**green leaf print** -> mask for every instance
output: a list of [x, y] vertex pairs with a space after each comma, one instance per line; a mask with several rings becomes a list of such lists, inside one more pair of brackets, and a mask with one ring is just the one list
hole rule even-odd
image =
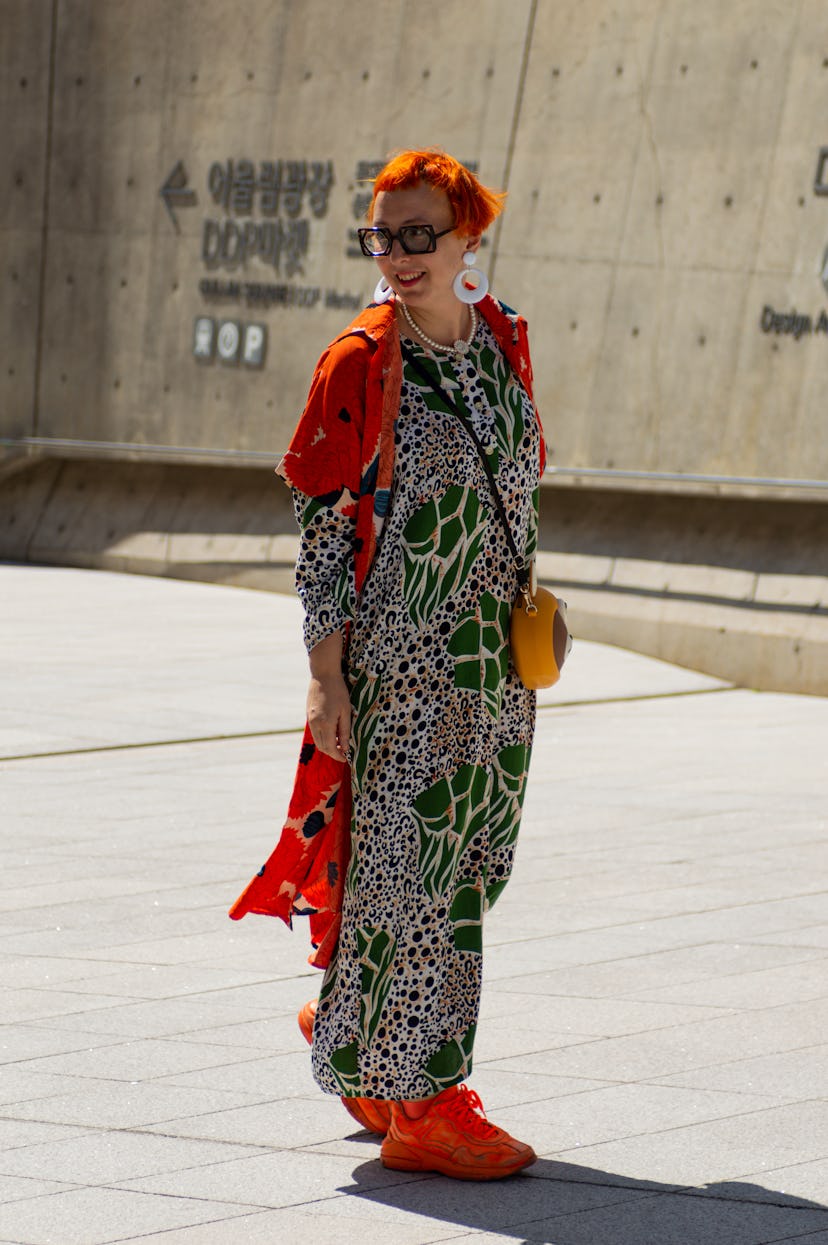
[[499, 601], [491, 594], [487, 592], [482, 595], [476, 608], [462, 615], [448, 643], [448, 651], [455, 659], [454, 682], [456, 687], [481, 692], [484, 705], [494, 719], [499, 717], [504, 686], [508, 673], [509, 653], [507, 641], [510, 611], [509, 603]]
[[472, 879], [465, 879], [458, 884], [450, 911], [450, 918], [454, 927], [453, 931], [454, 943], [458, 950], [482, 955], [482, 926], [484, 902], [484, 897], [479, 881]]
[[[360, 857], [358, 852], [351, 850], [344, 886], [344, 894], [349, 897], [353, 897], [358, 893], [360, 874]], [[351, 822], [351, 831], [353, 839], [354, 827], [354, 819], [352, 815]], [[354, 790], [355, 788], [352, 771], [352, 783]]]
[[538, 485], [533, 492], [532, 507], [527, 533], [527, 536], [523, 554], [525, 561], [528, 565], [536, 555], [537, 551], [538, 535], [539, 491]]
[[[492, 786], [489, 816], [489, 853], [490, 857], [513, 846], [518, 833], [529, 763], [530, 749], [528, 745], [513, 745], [502, 749], [492, 760]], [[498, 877], [487, 886], [486, 897], [488, 904], [492, 906], [508, 881], [508, 875]]]
[[353, 750], [352, 773], [352, 790], [359, 794], [360, 788], [360, 778], [364, 773], [367, 766], [371, 745], [380, 721], [380, 710], [378, 702], [382, 686], [382, 682], [379, 676], [362, 671], [356, 678], [351, 686], [350, 695], [353, 710], [352, 719], [352, 746]]
[[355, 1095], [360, 1090], [360, 1080], [358, 1068], [358, 1045], [356, 1039], [348, 1045], [332, 1052], [329, 1060], [329, 1064], [338, 1087], [343, 1095]]
[[341, 568], [333, 587], [334, 598], [346, 618], [352, 619], [354, 615], [354, 583], [351, 565], [346, 562]]
[[319, 993], [318, 1000], [318, 1006], [322, 1004], [333, 991], [336, 985], [338, 975], [336, 951], [333, 958], [325, 971], [322, 986]]
[[437, 1050], [427, 1063], [423, 1071], [425, 1076], [436, 1092], [468, 1079], [472, 1066], [472, 1056], [476, 1025], [472, 1024], [461, 1039], [454, 1039]]
[[411, 516], [403, 530], [404, 589], [408, 610], [413, 622], [420, 627], [424, 626], [436, 610], [468, 575], [481, 549], [488, 517], [476, 493], [468, 487], [451, 485], [441, 497], [431, 499]]
[[482, 767], [470, 765], [461, 766], [450, 778], [443, 777], [415, 798], [412, 804], [412, 813], [420, 836], [419, 863], [424, 888], [433, 901], [447, 893], [451, 887], [462, 854], [469, 842], [485, 826], [488, 816], [489, 775]]
[[502, 412], [502, 418], [497, 419], [495, 429], [496, 442], [500, 453], [505, 457], [514, 461], [518, 458], [520, 445], [525, 432], [523, 408], [523, 391], [513, 374], [511, 367], [500, 353], [486, 347], [481, 350], [478, 370], [486, 398], [491, 408]]
[[373, 1040], [392, 982], [392, 972], [397, 943], [388, 931], [369, 927], [356, 929], [357, 946], [361, 967], [360, 1039], [364, 1045], [369, 1046]]

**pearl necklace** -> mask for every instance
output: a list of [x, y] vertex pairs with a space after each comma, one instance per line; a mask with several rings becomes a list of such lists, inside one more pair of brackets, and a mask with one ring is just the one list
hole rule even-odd
[[412, 329], [431, 349], [443, 352], [450, 352], [461, 358], [467, 354], [476, 333], [478, 321], [476, 310], [473, 305], [469, 306], [471, 321], [471, 328], [467, 338], [455, 340], [451, 345], [442, 344], [427, 335], [414, 320], [405, 302], [400, 299], [400, 304], [405, 318]]

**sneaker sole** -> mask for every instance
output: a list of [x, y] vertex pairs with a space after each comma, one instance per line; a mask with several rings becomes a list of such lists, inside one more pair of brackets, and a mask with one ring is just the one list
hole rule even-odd
[[391, 1170], [434, 1172], [457, 1179], [474, 1181], [495, 1180], [513, 1175], [534, 1163], [538, 1156], [528, 1147], [528, 1153], [515, 1156], [513, 1162], [506, 1164], [470, 1166], [456, 1163], [446, 1156], [441, 1156], [421, 1151], [393, 1139], [386, 1139], [381, 1150], [381, 1163]]

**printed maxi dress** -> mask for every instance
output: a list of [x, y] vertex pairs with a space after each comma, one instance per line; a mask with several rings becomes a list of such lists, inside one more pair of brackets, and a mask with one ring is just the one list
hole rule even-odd
[[[425, 1098], [469, 1077], [480, 1000], [483, 914], [505, 887], [512, 867], [534, 729], [535, 697], [519, 681], [508, 659], [508, 626], [517, 583], [503, 528], [473, 442], [459, 420], [405, 363], [396, 436], [392, 496], [381, 543], [358, 602], [353, 588], [353, 522], [321, 501], [293, 491], [302, 536], [296, 583], [305, 608], [305, 643], [309, 649], [349, 619], [351, 627], [346, 670], [352, 704], [352, 841], [338, 946], [321, 988], [312, 1051], [314, 1076], [323, 1090], [340, 1095], [412, 1100]], [[518, 548], [531, 557], [536, 542], [538, 425], [530, 399], [515, 377], [483, 320], [467, 357], [458, 363], [407, 341], [409, 348], [465, 409], [489, 457]]]

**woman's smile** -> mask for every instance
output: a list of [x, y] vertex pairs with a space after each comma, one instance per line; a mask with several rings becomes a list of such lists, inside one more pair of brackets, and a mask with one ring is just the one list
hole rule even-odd
[[424, 270], [420, 270], [416, 272], [397, 272], [396, 279], [400, 285], [407, 289], [419, 281], [425, 274]]

